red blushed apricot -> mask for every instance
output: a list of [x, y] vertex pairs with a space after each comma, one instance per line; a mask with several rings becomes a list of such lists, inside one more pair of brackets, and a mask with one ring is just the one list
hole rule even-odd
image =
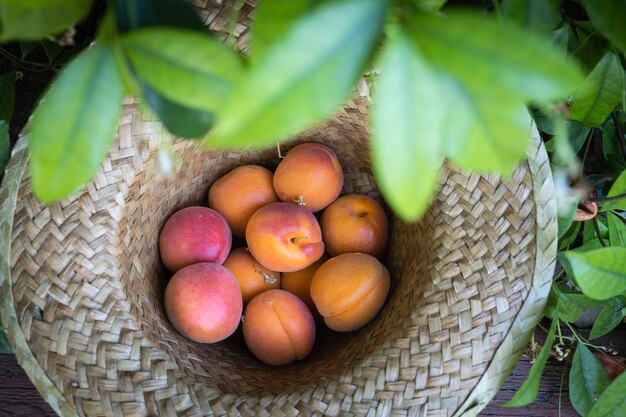
[[245, 311], [243, 323], [243, 332], [246, 343], [251, 352], [260, 360], [271, 365], [284, 365], [297, 360], [302, 360], [310, 354], [315, 340], [315, 324], [311, 313], [307, 306], [296, 296], [286, 291], [277, 289], [264, 292], [255, 297], [248, 305]]
[[311, 299], [310, 290], [311, 282], [314, 274], [320, 266], [328, 260], [328, 257], [325, 253], [320, 259], [308, 267], [298, 271], [283, 273], [281, 279], [281, 289], [289, 292], [297, 296], [306, 304], [314, 315], [319, 314], [316, 309], [313, 300]]
[[280, 288], [281, 278], [280, 272], [269, 270], [258, 263], [246, 248], [238, 248], [233, 250], [225, 261], [223, 266], [230, 270], [237, 280], [241, 289], [244, 307], [257, 295], [268, 290]]
[[222, 264], [228, 255], [232, 244], [232, 237], [230, 228], [224, 218], [216, 211], [206, 207], [192, 206], [175, 212], [166, 222], [159, 236], [159, 246], [161, 258], [164, 264], [170, 271], [175, 272], [186, 266], [201, 262], [209, 262]]
[[212, 263], [198, 263], [181, 269], [172, 278], [165, 289], [165, 309], [169, 320], [176, 330], [190, 340], [201, 343], [215, 343], [228, 337], [236, 330], [239, 324], [243, 307], [240, 288], [233, 274], [223, 266]]
[[317, 309], [324, 318], [325, 323], [333, 330], [345, 332], [355, 330], [363, 326], [373, 319], [382, 307], [387, 297], [390, 287], [390, 278], [387, 269], [375, 258], [369, 255], [360, 253], [349, 253], [340, 255], [325, 262], [315, 273], [311, 283], [311, 296]]
[[315, 143], [305, 143], [295, 147], [288, 152], [275, 171], [273, 181], [274, 188], [278, 196], [282, 201], [302, 204], [312, 212], [322, 210], [336, 199], [342, 190], [344, 178], [342, 169], [333, 150], [323, 145]]
[[268, 204], [279, 201], [273, 187], [273, 173], [264, 167], [255, 165], [244, 165], [234, 169], [214, 182], [208, 191], [208, 205], [217, 211], [225, 217], [235, 236], [244, 237], [247, 224], [253, 213], [260, 208]]
[[327, 252], [332, 256], [336, 256], [340, 254], [357, 252], [364, 253], [377, 257], [382, 255], [386, 247], [388, 236], [388, 221], [383, 208], [376, 200], [365, 195], [349, 194], [339, 198], [326, 208], [322, 214], [320, 224]]
[[294, 204], [280, 202], [270, 204], [261, 208], [250, 218], [246, 231], [246, 239], [250, 252], [259, 263], [270, 270], [284, 272], [290, 272], [306, 268], [320, 258], [324, 252], [324, 245], [319, 225], [314, 215], [307, 209]]

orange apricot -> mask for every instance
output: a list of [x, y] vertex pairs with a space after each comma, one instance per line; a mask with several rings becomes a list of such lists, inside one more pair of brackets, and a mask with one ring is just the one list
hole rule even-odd
[[280, 272], [269, 270], [258, 263], [246, 248], [237, 248], [231, 252], [227, 259], [224, 261], [223, 266], [230, 270], [237, 280], [241, 289], [244, 307], [257, 295], [267, 290], [280, 288], [281, 278]]
[[321, 144], [313, 143], [305, 143], [295, 147], [288, 152], [275, 171], [273, 181], [274, 188], [278, 196], [282, 201], [298, 203], [313, 212], [321, 210], [334, 201], [339, 195], [342, 189], [344, 178], [342, 169], [333, 150]]
[[355, 330], [363, 326], [373, 319], [383, 306], [390, 289], [390, 278], [387, 269], [375, 258], [369, 255], [360, 253], [346, 253], [326, 261], [315, 273], [311, 283], [311, 296], [319, 313], [323, 316], [327, 326], [334, 330], [343, 332]]
[[329, 258], [325, 253], [320, 259], [308, 267], [298, 271], [283, 273], [281, 279], [281, 289], [289, 292], [297, 296], [306, 304], [314, 315], [318, 314], [310, 294], [310, 288], [312, 279], [314, 274], [321, 265], [329, 259]]
[[323, 211], [320, 223], [327, 252], [332, 256], [336, 256], [345, 253], [361, 252], [377, 257], [381, 256], [385, 250], [388, 238], [388, 221], [383, 208], [377, 201], [367, 195], [349, 194], [340, 197]]
[[235, 236], [244, 237], [247, 223], [254, 212], [260, 208], [270, 203], [279, 201], [273, 187], [273, 173], [264, 167], [256, 165], [244, 165], [234, 169], [214, 182], [209, 190], [208, 197], [209, 206], [217, 211], [225, 217]]
[[280, 202], [266, 205], [254, 213], [250, 219], [246, 231], [246, 239], [250, 252], [259, 263], [270, 270], [284, 272], [290, 272], [302, 269], [307, 267], [319, 259], [324, 254], [324, 245], [319, 225], [314, 215], [304, 207], [293, 204]]
[[243, 324], [243, 335], [249, 350], [262, 362], [272, 365], [284, 365], [297, 360], [301, 360], [308, 356], [312, 350], [315, 338], [315, 324], [311, 313], [307, 306], [296, 296], [286, 291], [274, 289], [262, 293], [253, 298], [245, 310]]
[[239, 324], [243, 307], [240, 288], [234, 276], [229, 270], [218, 264], [205, 262], [191, 265], [181, 269], [175, 273], [166, 288], [164, 297], [166, 314], [171, 323], [177, 331], [190, 340], [201, 343], [214, 343], [222, 340], [233, 334]]

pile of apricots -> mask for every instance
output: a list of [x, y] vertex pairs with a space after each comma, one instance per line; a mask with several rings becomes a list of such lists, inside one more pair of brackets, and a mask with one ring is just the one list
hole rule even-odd
[[[232, 335], [241, 323], [244, 339], [250, 351], [260, 360], [271, 365], [283, 365], [308, 357], [314, 345], [317, 323], [323, 322], [331, 329], [341, 332], [356, 330], [371, 321], [382, 308], [390, 290], [390, 277], [386, 268], [378, 259], [387, 247], [388, 223], [384, 210], [376, 200], [364, 195], [349, 194], [339, 197], [343, 187], [344, 175], [335, 152], [327, 146], [316, 143], [305, 143], [294, 147], [283, 158], [274, 173], [262, 166], [252, 165], [239, 166], [214, 182], [208, 191], [208, 207], [194, 206], [177, 211], [167, 220], [159, 236], [160, 255], [164, 265], [174, 273], [165, 290], [165, 311], [173, 327], [188, 339], [201, 343], [216, 343]], [[247, 246], [231, 250], [233, 237], [244, 239]]]

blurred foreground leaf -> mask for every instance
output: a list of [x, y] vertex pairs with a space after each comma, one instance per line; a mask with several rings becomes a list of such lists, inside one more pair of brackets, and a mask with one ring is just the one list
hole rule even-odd
[[115, 64], [111, 47], [107, 45], [99, 45], [83, 53], [67, 67], [53, 83], [34, 112], [32, 125], [29, 137], [29, 148], [31, 160], [31, 181], [37, 197], [43, 202], [50, 202], [64, 197], [75, 191], [93, 176], [100, 165], [108, 149], [121, 112], [122, 88], [122, 81]]

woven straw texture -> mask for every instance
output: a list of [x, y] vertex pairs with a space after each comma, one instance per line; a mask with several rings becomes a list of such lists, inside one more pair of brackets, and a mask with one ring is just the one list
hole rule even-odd
[[[176, 140], [173, 147], [183, 163], [176, 177], [164, 178], [157, 173], [157, 147], [164, 134], [163, 127], [140, 112], [134, 99], [127, 99], [114, 143], [95, 179], [73, 197], [49, 206], [39, 205], [30, 188], [25, 134], [14, 149], [0, 193], [0, 288], [2, 317], [19, 360], [43, 396], [62, 416], [195, 416], [212, 415], [255, 416], [432, 416], [475, 415], [491, 398], [516, 363], [543, 308], [550, 284], [556, 253], [556, 208], [548, 159], [534, 128], [528, 157], [506, 181], [495, 175], [476, 175], [446, 167], [436, 199], [422, 221], [411, 225], [392, 218], [389, 248], [385, 261], [393, 279], [391, 296], [379, 316], [365, 328], [345, 335], [321, 330], [312, 355], [304, 361], [280, 368], [262, 365], [246, 349], [240, 335], [214, 345], [200, 345], [184, 339], [169, 325], [161, 305], [168, 275], [158, 258], [157, 236], [166, 218], [176, 210], [192, 204], [205, 204], [209, 184], [239, 164], [258, 163], [274, 169], [279, 160], [276, 149], [240, 153], [201, 150], [193, 142]], [[369, 166], [366, 99], [349, 100], [334, 118], [284, 145], [283, 150], [305, 141], [323, 142], [336, 150], [345, 172], [345, 191], [379, 197]], [[204, 21], [219, 30], [229, 20], [233, 8], [198, 1]], [[240, 49], [245, 49], [251, 4], [244, 2], [239, 24], [235, 28]]]

